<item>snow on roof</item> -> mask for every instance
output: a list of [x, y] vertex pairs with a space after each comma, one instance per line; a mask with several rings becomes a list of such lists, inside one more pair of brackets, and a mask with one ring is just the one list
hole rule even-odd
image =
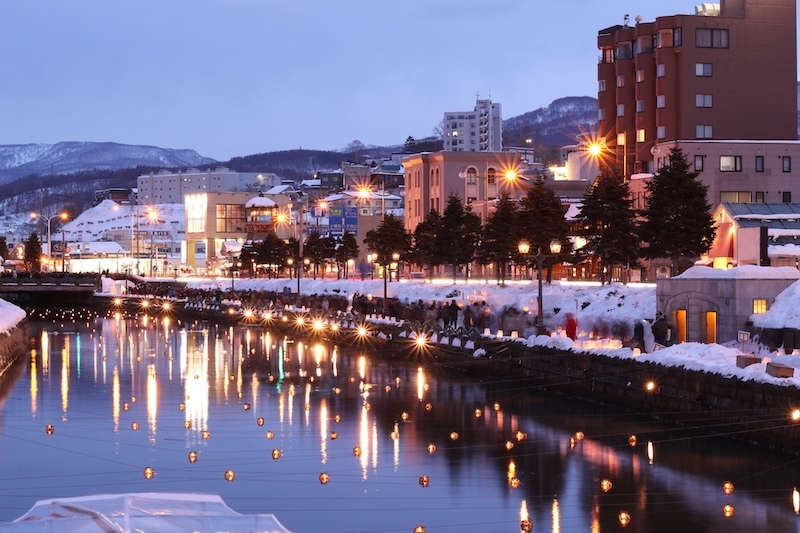
[[793, 267], [766, 267], [751, 265], [745, 265], [729, 269], [721, 269], [703, 266], [693, 266], [674, 278], [672, 279], [800, 279], [800, 271]]
[[648, 179], [653, 177], [654, 175], [650, 173], [635, 173], [637, 174], [633, 174], [628, 178], [631, 180], [635, 180]]
[[800, 257], [800, 246], [793, 244], [784, 244], [780, 245], [768, 245], [768, 257]]
[[253, 207], [269, 208], [277, 206], [277, 203], [270, 199], [262, 196], [256, 196], [246, 202], [245, 207], [246, 209], [255, 208]]
[[565, 219], [569, 221], [573, 220], [577, 220], [580, 214], [582, 206], [582, 202], [580, 203], [569, 203], [567, 210], [565, 214]]
[[271, 188], [263, 193], [266, 194], [273, 195], [295, 193], [296, 191], [292, 185], [285, 185], [277, 185]]

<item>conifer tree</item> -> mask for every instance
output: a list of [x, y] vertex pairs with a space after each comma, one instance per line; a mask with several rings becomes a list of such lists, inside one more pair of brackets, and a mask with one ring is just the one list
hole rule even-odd
[[468, 265], [472, 258], [475, 250], [480, 241], [480, 220], [472, 211], [470, 206], [465, 206], [457, 194], [450, 194], [441, 219], [440, 231], [435, 240], [435, 256], [434, 263], [439, 264], [451, 264], [453, 272], [453, 279], [455, 283], [458, 268], [462, 265]]
[[42, 252], [41, 243], [37, 234], [33, 231], [25, 243], [24, 255], [23, 262], [27, 271], [32, 272], [39, 272], [41, 269], [41, 260]]
[[612, 267], [619, 264], [625, 265], [636, 260], [639, 242], [637, 237], [636, 228], [628, 184], [608, 170], [604, 170], [584, 196], [579, 216], [579, 234], [586, 239], [586, 245], [576, 253], [579, 260], [591, 256], [599, 258], [601, 282], [606, 283], [606, 272], [610, 283]]
[[568, 238], [569, 232], [569, 225], [565, 218], [566, 210], [557, 194], [545, 181], [541, 175], [535, 178], [527, 194], [522, 200], [519, 216], [520, 238], [527, 240], [530, 245], [531, 254], [527, 257], [519, 257], [520, 261], [526, 263], [531, 260], [530, 256], [540, 249], [547, 254], [552, 240], [558, 240], [562, 246], [560, 257], [549, 258], [547, 265], [547, 280], [551, 280], [552, 264], [569, 256], [572, 247]]
[[495, 262], [497, 266], [497, 283], [503, 285], [505, 281], [505, 270], [512, 256], [518, 248], [520, 231], [518, 216], [518, 208], [516, 202], [511, 199], [506, 192], [498, 200], [494, 213], [489, 218], [484, 228], [484, 238], [481, 246], [483, 262]]
[[429, 275], [432, 275], [432, 268], [438, 264], [436, 245], [437, 236], [441, 233], [441, 217], [437, 211], [432, 209], [428, 214], [423, 221], [418, 224], [413, 233], [413, 244], [411, 257], [414, 262], [421, 267], [429, 269]]
[[642, 256], [649, 259], [670, 258], [673, 264], [673, 270], [678, 267], [678, 260], [683, 257], [694, 259], [707, 251], [713, 242], [716, 232], [710, 205], [707, 196], [708, 187], [698, 180], [698, 172], [692, 171], [680, 146], [676, 145], [669, 153], [667, 164], [657, 171], [647, 185], [647, 206], [641, 211], [640, 238], [644, 245]]

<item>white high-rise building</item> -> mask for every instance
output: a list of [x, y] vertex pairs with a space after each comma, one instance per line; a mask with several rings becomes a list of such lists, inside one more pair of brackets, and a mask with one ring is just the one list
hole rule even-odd
[[477, 99], [474, 111], [445, 112], [443, 121], [444, 135], [444, 151], [500, 152], [503, 150], [501, 104], [493, 102], [489, 99]]

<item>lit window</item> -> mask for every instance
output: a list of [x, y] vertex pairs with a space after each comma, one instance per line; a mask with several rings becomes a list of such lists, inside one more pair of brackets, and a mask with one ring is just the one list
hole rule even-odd
[[727, 155], [725, 156], [720, 156], [720, 172], [742, 172], [742, 156], [731, 156]]
[[645, 129], [638, 129], [636, 133], [636, 138], [637, 142], [641, 143], [645, 142]]
[[752, 314], [762, 314], [768, 311], [768, 299], [753, 299], [753, 309]]

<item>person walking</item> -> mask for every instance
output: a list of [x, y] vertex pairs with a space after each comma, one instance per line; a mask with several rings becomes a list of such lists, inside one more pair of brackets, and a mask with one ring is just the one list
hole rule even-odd
[[669, 333], [669, 326], [661, 311], [656, 313], [656, 318], [652, 326], [652, 331], [655, 343], [659, 344], [662, 346], [666, 346], [668, 333]]

